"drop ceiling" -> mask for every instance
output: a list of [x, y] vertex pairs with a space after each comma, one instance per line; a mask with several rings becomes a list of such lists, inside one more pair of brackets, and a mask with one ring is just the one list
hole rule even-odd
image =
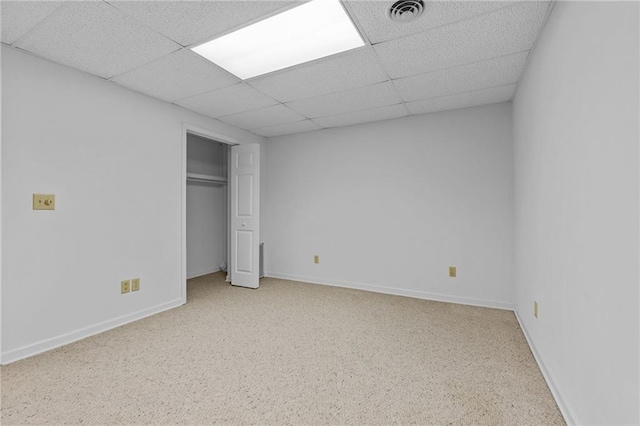
[[190, 47], [295, 6], [297, 1], [239, 1], [4, 1], [0, 2], [1, 42], [40, 57], [90, 73], [124, 87], [160, 99], [266, 137], [330, 128], [500, 102], [511, 100], [525, 68], [528, 55], [542, 29], [551, 5], [551, 1], [427, 1], [424, 13], [411, 23], [399, 23], [389, 20], [384, 14], [391, 1], [345, 0], [342, 4], [365, 40], [364, 47], [243, 81], [191, 51]]

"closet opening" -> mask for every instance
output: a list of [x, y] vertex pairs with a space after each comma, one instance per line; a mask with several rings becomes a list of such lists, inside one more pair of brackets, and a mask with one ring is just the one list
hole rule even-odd
[[194, 132], [186, 131], [186, 218], [186, 279], [201, 277], [208, 280], [228, 281], [227, 272], [230, 258], [229, 229], [229, 199], [228, 168], [230, 153], [230, 144]]
[[182, 156], [181, 227], [181, 303], [187, 303], [187, 279], [196, 279], [200, 284], [205, 278], [217, 284], [254, 289], [258, 289], [262, 267], [262, 250], [260, 242], [260, 145], [256, 143], [246, 143], [183, 122]]

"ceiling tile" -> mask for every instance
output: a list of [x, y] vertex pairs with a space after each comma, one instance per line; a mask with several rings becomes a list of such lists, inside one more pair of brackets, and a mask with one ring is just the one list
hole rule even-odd
[[278, 136], [282, 135], [312, 131], [321, 129], [322, 128], [310, 120], [304, 120], [302, 121], [275, 126], [256, 129], [252, 130], [252, 132], [261, 136], [268, 137]]
[[528, 53], [528, 51], [475, 63], [400, 79], [393, 81], [405, 102], [413, 101], [465, 92], [516, 83], [523, 72]]
[[251, 85], [280, 101], [285, 102], [318, 96], [373, 84], [387, 80], [386, 75], [379, 65], [372, 51], [367, 46], [355, 50], [333, 56], [328, 58], [298, 66], [282, 71], [255, 78], [249, 81]]
[[183, 49], [120, 75], [112, 79], [115, 83], [166, 101], [170, 102], [219, 88], [233, 85], [241, 80], [225, 71], [188, 49]]
[[205, 93], [185, 99], [181, 100], [175, 103], [186, 108], [214, 118], [237, 113], [254, 110], [277, 104], [278, 102], [245, 83], [241, 83], [225, 88]]
[[85, 2], [69, 2], [57, 10], [47, 19], [35, 28], [17, 43], [17, 47], [58, 63], [64, 64], [105, 78], [110, 78], [179, 49], [178, 45], [154, 31], [145, 27], [103, 2], [87, 1]]
[[400, 78], [478, 61], [523, 51], [530, 49], [542, 25], [549, 2], [525, 2], [468, 20], [422, 33], [378, 44], [373, 46], [382, 64], [392, 78]]
[[230, 30], [238, 28], [281, 9], [290, 7], [295, 3], [291, 1], [245, 1], [218, 0], [214, 1], [111, 1], [113, 5], [142, 23], [152, 28], [184, 46], [207, 41]]
[[339, 115], [328, 116], [315, 119], [313, 121], [319, 125], [326, 128], [333, 127], [338, 127], [363, 123], [390, 119], [402, 117], [408, 115], [403, 105], [401, 104], [394, 105], [385, 107]]
[[307, 99], [292, 102], [285, 104], [291, 109], [309, 118], [314, 118], [331, 115], [334, 115], [379, 107], [401, 103], [401, 100], [392, 84], [388, 82], [368, 86], [344, 91]]
[[446, 96], [420, 101], [407, 103], [406, 105], [412, 115], [416, 115], [440, 111], [463, 108], [509, 101], [512, 99], [515, 89], [515, 84], [504, 86]]
[[304, 120], [304, 117], [294, 112], [282, 104], [279, 104], [262, 109], [244, 112], [226, 116], [219, 118], [219, 120], [243, 129], [249, 130], [272, 126]]
[[426, 2], [426, 8], [422, 15], [414, 21], [403, 23], [394, 22], [387, 18], [386, 11], [391, 2], [371, 0], [364, 1], [358, 0], [345, 2], [346, 7], [357, 22], [369, 40], [373, 44], [421, 32], [508, 6], [515, 2], [495, 1], [432, 1]]
[[5, 1], [0, 2], [1, 41], [7, 44], [11, 44], [34, 27], [64, 3], [63, 1]]

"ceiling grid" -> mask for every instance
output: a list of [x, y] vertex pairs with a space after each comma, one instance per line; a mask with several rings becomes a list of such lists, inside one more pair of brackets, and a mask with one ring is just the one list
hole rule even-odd
[[296, 6], [297, 0], [201, 1], [117, 1], [67, 2], [3, 0], [0, 4], [3, 43], [52, 61], [90, 73], [132, 90], [169, 102], [266, 137], [302, 132], [507, 101], [511, 100], [527, 64], [529, 53], [534, 46], [553, 6], [552, 1], [426, 1], [422, 16], [407, 23], [392, 22], [384, 13], [391, 1], [363, 0], [342, 0], [342, 6], [365, 42], [365, 46], [242, 81], [234, 75], [194, 53], [188, 48]]

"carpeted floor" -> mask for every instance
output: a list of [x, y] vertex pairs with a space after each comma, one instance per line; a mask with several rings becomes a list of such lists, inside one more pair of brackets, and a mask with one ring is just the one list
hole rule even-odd
[[2, 402], [2, 425], [82, 423], [89, 424], [315, 424], [499, 424], [518, 425], [565, 424], [512, 312], [436, 302], [266, 278], [257, 291], [228, 286], [220, 272], [188, 281], [188, 303], [184, 306], [1, 368]]

